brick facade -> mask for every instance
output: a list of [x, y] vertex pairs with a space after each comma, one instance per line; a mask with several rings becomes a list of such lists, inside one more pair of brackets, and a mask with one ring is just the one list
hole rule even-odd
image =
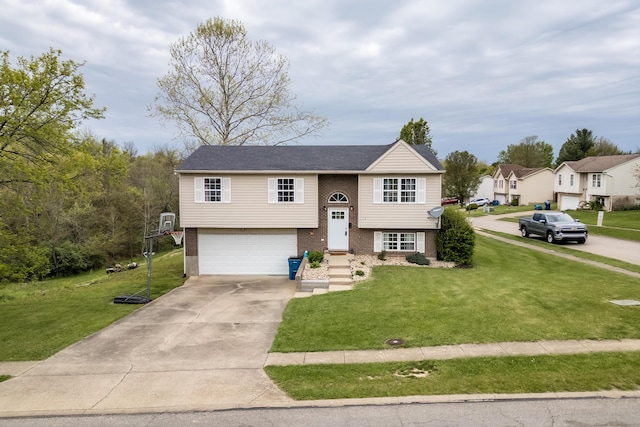
[[[298, 229], [297, 236], [298, 249], [301, 254], [306, 250], [311, 251], [327, 251], [328, 225], [328, 209], [333, 207], [349, 209], [349, 251], [355, 254], [374, 254], [374, 232], [383, 230], [362, 229], [358, 228], [358, 175], [318, 175], [318, 215], [319, 221], [317, 229]], [[425, 231], [425, 256], [430, 257], [436, 257], [435, 238], [436, 230], [393, 230], [399, 232], [410, 232]], [[341, 203], [328, 203], [329, 197], [336, 192], [346, 195], [349, 202]], [[406, 251], [398, 254], [405, 255]]]

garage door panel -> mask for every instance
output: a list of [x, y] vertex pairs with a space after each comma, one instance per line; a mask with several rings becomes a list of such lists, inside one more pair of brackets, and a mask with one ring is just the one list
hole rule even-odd
[[293, 234], [200, 234], [198, 239], [199, 267], [200, 274], [255, 274], [288, 275], [288, 257], [297, 255], [297, 236]]
[[578, 208], [580, 199], [578, 196], [572, 196], [562, 195], [560, 199], [559, 208], [561, 210], [575, 210]]

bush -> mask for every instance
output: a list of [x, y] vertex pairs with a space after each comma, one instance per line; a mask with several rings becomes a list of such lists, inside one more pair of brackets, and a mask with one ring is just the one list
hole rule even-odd
[[384, 250], [380, 252], [377, 257], [378, 257], [378, 259], [383, 261], [386, 260], [387, 254], [388, 253]]
[[355, 273], [358, 276], [364, 276], [365, 274], [363, 270], [356, 270]]
[[89, 270], [92, 266], [83, 247], [80, 245], [67, 241], [65, 241], [53, 249], [50, 255], [51, 273], [57, 276], [67, 276], [74, 275]]
[[514, 198], [511, 202], [511, 206], [512, 206], [516, 207], [519, 206], [519, 200], [518, 198]]
[[475, 233], [472, 227], [463, 214], [453, 209], [446, 209], [441, 217], [441, 227], [436, 237], [437, 258], [444, 261], [453, 262], [458, 266], [472, 266], [473, 254], [475, 243]]
[[314, 261], [312, 262], [310, 262], [310, 268], [315, 269], [315, 268], [319, 268], [321, 266], [320, 262]]
[[308, 255], [308, 259], [311, 264], [315, 263], [316, 261], [319, 265], [323, 260], [324, 256], [323, 252], [319, 251], [310, 251]]
[[406, 255], [406, 260], [411, 263], [419, 265], [429, 265], [430, 263], [429, 259], [426, 258], [422, 253], [418, 252], [415, 252], [417, 253]]
[[476, 203], [472, 203], [466, 206], [466, 210], [469, 211], [478, 209], [478, 205]]

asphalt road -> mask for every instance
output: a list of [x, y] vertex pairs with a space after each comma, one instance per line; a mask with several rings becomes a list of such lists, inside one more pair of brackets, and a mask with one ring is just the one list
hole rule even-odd
[[450, 403], [385, 405], [381, 406], [353, 406], [314, 408], [252, 409], [203, 412], [55, 417], [0, 419], [0, 427], [47, 427], [54, 426], [77, 427], [108, 426], [132, 426], [151, 425], [157, 427], [203, 425], [237, 427], [262, 426], [303, 426], [307, 427], [324, 426], [340, 427], [355, 426], [389, 427], [398, 426], [570, 426], [640, 426], [640, 398], [613, 399], [601, 398], [583, 399], [543, 399]]
[[[590, 234], [585, 244], [569, 243], [563, 243], [562, 245], [569, 248], [598, 255], [607, 257], [634, 264], [640, 264], [640, 242], [611, 238]], [[490, 215], [481, 217], [469, 218], [475, 228], [502, 232], [508, 234], [520, 236], [520, 232], [516, 223], [499, 220], [505, 217], [514, 217], [527, 216], [527, 213], [523, 212], [519, 213], [500, 215]], [[529, 239], [537, 239], [533, 237], [521, 238], [525, 242]], [[596, 227], [589, 226], [590, 230]]]

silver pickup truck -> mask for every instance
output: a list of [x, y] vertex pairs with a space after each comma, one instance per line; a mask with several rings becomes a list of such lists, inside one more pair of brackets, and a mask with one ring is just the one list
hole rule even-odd
[[588, 235], [587, 226], [569, 215], [561, 212], [547, 212], [545, 213], [534, 213], [532, 217], [523, 217], [519, 219], [519, 228], [522, 236], [527, 237], [531, 234], [542, 236], [546, 238], [547, 242], [552, 243], [559, 241], [575, 241], [581, 244], [586, 242]]

